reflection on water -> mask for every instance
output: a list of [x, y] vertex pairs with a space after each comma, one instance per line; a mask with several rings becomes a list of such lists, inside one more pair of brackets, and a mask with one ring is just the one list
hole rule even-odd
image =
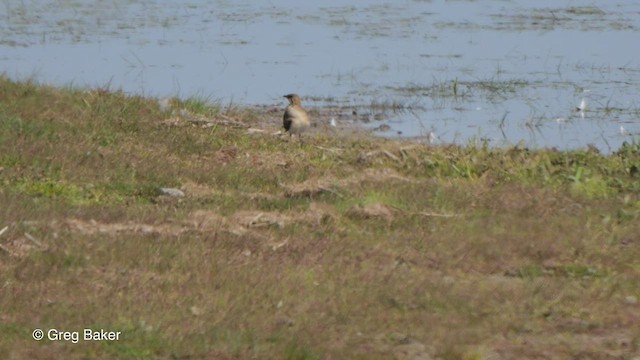
[[[529, 146], [573, 148], [594, 144], [606, 153], [640, 133], [640, 47], [636, 46], [640, 30], [640, 3], [627, 0], [600, 2], [577, 0], [567, 4], [554, 1], [358, 1], [334, 0], [315, 5], [278, 0], [266, 2], [189, 0], [180, 2], [162, 0], [50, 1], [3, 0], [0, 9], [0, 63], [4, 72], [15, 78], [34, 77], [39, 81], [61, 85], [104, 86], [155, 96], [203, 97], [226, 102], [284, 105], [281, 95], [294, 91], [304, 95], [307, 106], [342, 106], [358, 114], [350, 117], [369, 127], [390, 130], [376, 132], [385, 136], [419, 136], [439, 142], [466, 143], [471, 137], [496, 144], [525, 142]], [[585, 111], [575, 111], [583, 98], [589, 105]]]

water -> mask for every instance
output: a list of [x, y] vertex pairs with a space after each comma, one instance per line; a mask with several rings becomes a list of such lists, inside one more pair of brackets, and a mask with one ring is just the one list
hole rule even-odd
[[[163, 0], [61, 1], [2, 0], [0, 7], [0, 69], [12, 78], [33, 78], [43, 83], [110, 88], [151, 96], [201, 97], [226, 103], [284, 105], [283, 93], [298, 92], [309, 108], [340, 108], [338, 120], [373, 128], [388, 124], [391, 130], [375, 132], [382, 136], [418, 137], [438, 143], [465, 143], [474, 138], [495, 145], [523, 143], [532, 147], [580, 148], [591, 144], [608, 153], [640, 135], [640, 3], [633, 1], [459, 1], [363, 1], [330, 0], [319, 5], [277, 0], [267, 2], [190, 0], [177, 2]], [[583, 98], [587, 104], [586, 112], [575, 111]]]

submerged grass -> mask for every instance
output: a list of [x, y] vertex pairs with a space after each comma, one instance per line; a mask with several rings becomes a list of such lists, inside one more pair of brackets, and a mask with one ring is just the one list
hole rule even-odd
[[[405, 142], [316, 132], [300, 143], [271, 135], [280, 114], [250, 111], [238, 106], [212, 105], [202, 100], [171, 100], [169, 112], [157, 100], [131, 96], [118, 91], [61, 89], [0, 78], [0, 332], [0, 351], [12, 358], [258, 358], [293, 359], [356, 358], [631, 358], [640, 352], [640, 237], [640, 145], [630, 142], [608, 157], [589, 150], [568, 151], [489, 148], [485, 145], [432, 147]], [[122, 332], [119, 341], [34, 341], [30, 335], [35, 328], [81, 332], [86, 328]], [[162, 196], [160, 188], [180, 188], [185, 197]], [[252, 132], [229, 123], [266, 128], [266, 132]], [[464, 93], [464, 82], [447, 91]]]
[[505, 80], [493, 78], [483, 80], [463, 81], [456, 79], [448, 81], [433, 80], [431, 84], [424, 85], [420, 84], [411, 84], [401, 87], [392, 87], [391, 90], [404, 94], [426, 96], [436, 99], [462, 99], [470, 97], [477, 94], [492, 101], [503, 98], [529, 86], [529, 82], [519, 79], [511, 79]]

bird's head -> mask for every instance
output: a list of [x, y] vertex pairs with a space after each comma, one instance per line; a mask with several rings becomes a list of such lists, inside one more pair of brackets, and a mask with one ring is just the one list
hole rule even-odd
[[288, 94], [283, 96], [284, 97], [288, 99], [290, 104], [293, 105], [301, 105], [301, 101], [299, 96], [296, 94]]

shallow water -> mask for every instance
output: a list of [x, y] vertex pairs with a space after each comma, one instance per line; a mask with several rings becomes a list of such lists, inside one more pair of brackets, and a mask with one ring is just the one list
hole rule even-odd
[[[2, 0], [0, 7], [0, 68], [13, 78], [31, 78], [56, 85], [103, 86], [151, 96], [201, 97], [228, 103], [285, 105], [281, 95], [295, 91], [303, 96], [306, 107], [343, 106], [345, 115], [336, 120], [376, 128], [385, 123], [391, 130], [375, 132], [383, 136], [417, 137], [437, 143], [485, 141], [495, 145], [522, 143], [534, 147], [580, 148], [592, 144], [604, 152], [615, 151], [623, 142], [638, 138], [640, 125], [640, 3], [633, 1], [466, 1], [358, 1], [334, 0], [315, 5], [278, 0], [268, 2], [187, 0], [182, 2], [143, 0], [84, 1], [78, 0], [46, 1]], [[587, 104], [586, 112], [575, 111], [583, 98]]]

